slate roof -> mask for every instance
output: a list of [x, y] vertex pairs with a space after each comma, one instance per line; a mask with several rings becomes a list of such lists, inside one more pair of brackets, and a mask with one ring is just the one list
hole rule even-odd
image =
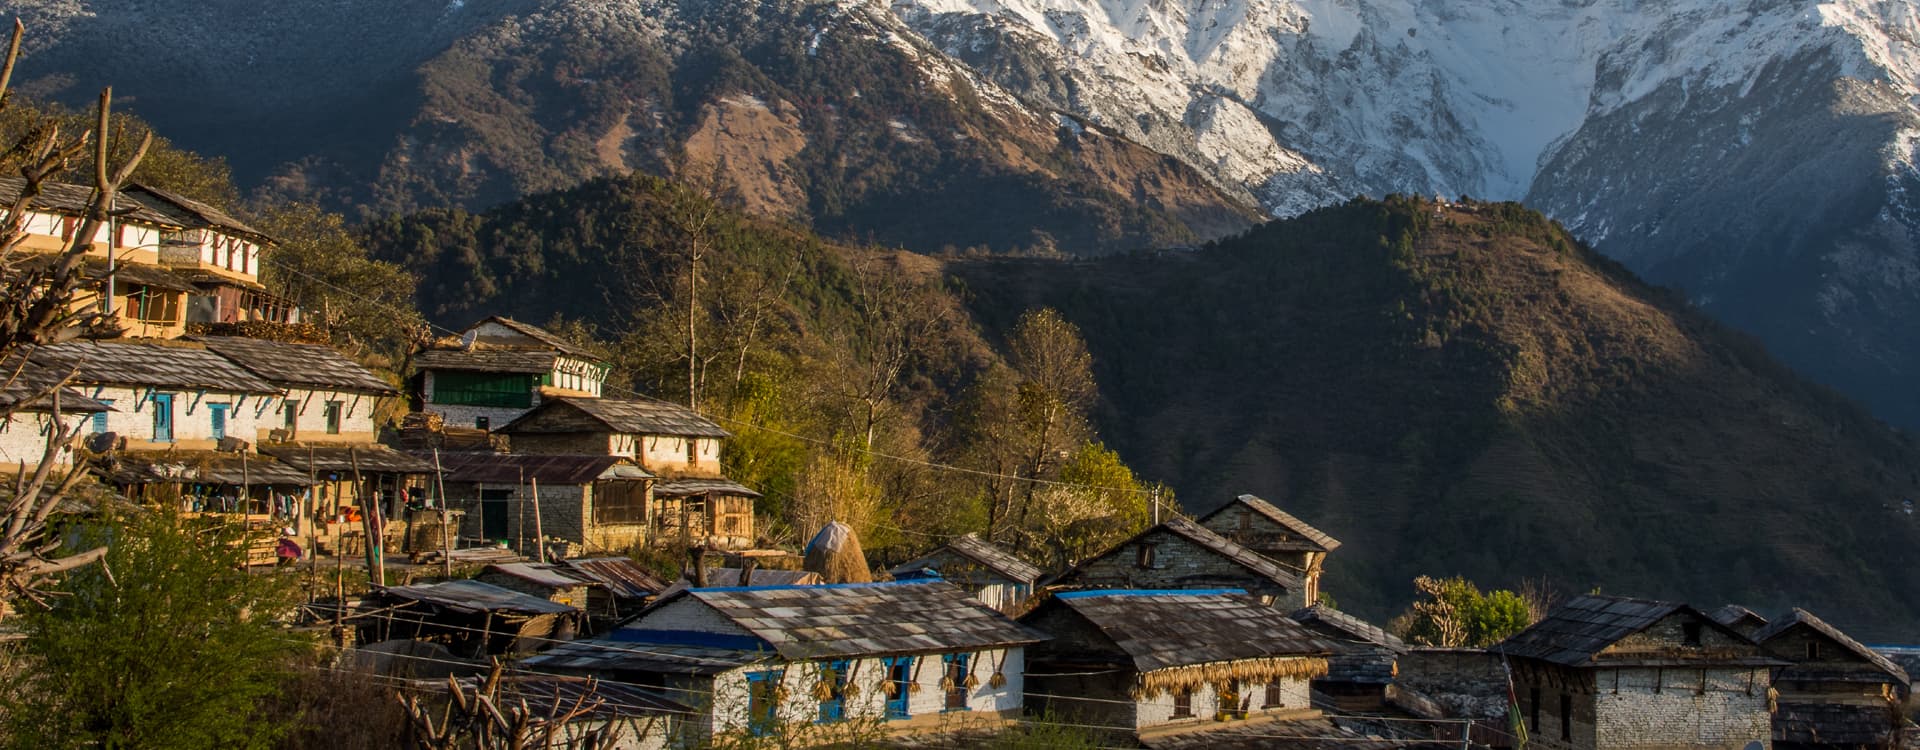
[[[33, 209], [49, 213], [83, 216], [93, 192], [93, 187], [64, 183], [43, 183], [41, 194], [29, 204]], [[145, 197], [122, 191], [112, 207], [121, 212], [124, 220], [167, 227], [183, 227], [173, 215], [156, 210]], [[0, 202], [10, 206], [25, 186], [25, 179], [17, 177], [0, 177]]]
[[1267, 501], [1252, 494], [1242, 494], [1234, 500], [1200, 518], [1202, 524], [1215, 516], [1231, 509], [1242, 508], [1250, 509], [1309, 541], [1300, 547], [1306, 551], [1331, 552], [1340, 546], [1340, 542], [1304, 521], [1281, 510]]
[[620, 557], [574, 559], [562, 561], [576, 576], [582, 577], [604, 587], [615, 597], [625, 599], [643, 599], [658, 593], [667, 587], [666, 583], [643, 568], [630, 558]]
[[[21, 411], [50, 412], [54, 407], [51, 388], [66, 373], [29, 362], [23, 363], [17, 358], [4, 365], [0, 365], [0, 409], [13, 408]], [[91, 413], [114, 411], [111, 407], [70, 388], [64, 388], [59, 391], [59, 407], [62, 412]]]
[[[1177, 667], [1269, 657], [1327, 655], [1341, 650], [1337, 644], [1315, 635], [1277, 611], [1235, 589], [1203, 590], [1160, 590], [1110, 589], [1059, 593], [1041, 608], [1066, 607], [1094, 626], [1131, 658], [1135, 669], [1144, 672]], [[1038, 611], [1021, 619], [1030, 621]]]
[[[1707, 625], [1717, 627], [1738, 641], [1748, 641], [1745, 636], [1712, 620], [1706, 614], [1684, 604], [1590, 594], [1577, 597], [1555, 608], [1542, 620], [1490, 648], [1490, 652], [1540, 660], [1571, 667], [1592, 666], [1600, 653], [1617, 642], [1639, 632], [1676, 613], [1690, 612]], [[1778, 662], [1757, 655], [1732, 657], [1709, 654], [1676, 654], [1642, 660], [1648, 663], [1695, 663], [1703, 661], [1726, 664], [1770, 665]]]
[[417, 370], [440, 370], [537, 374], [551, 371], [558, 354], [553, 351], [497, 348], [486, 346], [477, 346], [466, 349], [433, 348], [416, 353], [411, 361]]
[[1911, 683], [1910, 677], [1904, 669], [1884, 655], [1867, 647], [1808, 611], [1794, 607], [1788, 615], [1770, 623], [1751, 637], [1755, 641], [1764, 645], [1798, 627], [1806, 627], [1824, 636], [1864, 659], [1880, 670], [1904, 683]]
[[[628, 684], [595, 680], [590, 683], [584, 677], [521, 674], [502, 678], [501, 694], [515, 705], [524, 704], [533, 716], [558, 716], [567, 714], [577, 707], [585, 708], [576, 716], [585, 720], [614, 720], [665, 713], [676, 718], [696, 714], [692, 708], [655, 691]], [[478, 687], [485, 677], [474, 676], [463, 681], [470, 690]]]
[[[550, 485], [576, 485], [589, 483], [601, 478], [645, 479], [653, 476], [627, 458], [603, 455], [547, 455], [471, 452], [442, 452], [439, 457], [444, 481], [521, 484], [534, 479]], [[431, 461], [431, 453], [410, 450], [411, 456]]]
[[[196, 292], [197, 288], [191, 278], [174, 271], [155, 266], [138, 263], [119, 263], [110, 267], [107, 258], [89, 255], [84, 258], [80, 273], [81, 278], [94, 283], [103, 282], [111, 273], [119, 284], [137, 284], [178, 292]], [[34, 270], [49, 269], [61, 260], [61, 256], [57, 253], [29, 255], [19, 261], [23, 269]]]
[[969, 559], [1010, 580], [1032, 585], [1044, 574], [1042, 570], [1009, 552], [981, 538], [976, 533], [968, 533], [953, 539], [932, 553], [892, 568], [889, 572], [897, 576], [916, 572], [929, 567], [938, 569], [933, 560], [942, 553], [947, 552]]
[[1300, 587], [1299, 579], [1277, 563], [1194, 522], [1180, 517], [1173, 517], [1102, 553], [1061, 575], [1058, 580], [1063, 582], [1070, 581], [1076, 571], [1088, 562], [1119, 553], [1128, 545], [1157, 532], [1166, 531], [1223, 557], [1257, 575], [1291, 590]]
[[380, 594], [387, 598], [424, 602], [455, 612], [475, 614], [483, 612], [507, 612], [521, 614], [560, 614], [579, 610], [572, 607], [475, 580], [453, 580], [440, 583], [403, 586], [390, 586], [379, 590]]
[[[959, 587], [940, 581], [807, 586], [737, 587], [689, 589], [674, 596], [673, 602], [693, 598], [766, 643], [783, 658], [794, 660], [969, 650], [1029, 644], [1047, 639], [1045, 635], [1016, 623], [984, 605]], [[645, 631], [647, 615], [642, 615], [621, 630]], [[660, 612], [667, 600], [651, 611]]]
[[1768, 625], [1768, 620], [1752, 610], [1744, 606], [1733, 604], [1726, 604], [1709, 613], [1713, 620], [1723, 625], [1738, 629], [1742, 623], [1751, 623], [1756, 629]]
[[1401, 655], [1411, 650], [1403, 640], [1379, 627], [1337, 609], [1317, 604], [1293, 612], [1289, 617], [1309, 629], [1332, 637], [1348, 639], [1385, 648]]
[[[729, 433], [707, 418], [683, 406], [662, 401], [571, 397], [554, 397], [546, 400], [539, 406], [498, 430], [507, 434], [542, 434], [579, 432], [593, 425], [615, 433], [727, 438]], [[574, 410], [584, 416], [588, 423], [578, 424], [556, 419], [549, 413], [558, 410]]]
[[31, 354], [33, 361], [57, 369], [73, 368], [76, 373], [72, 381], [77, 384], [105, 384], [257, 394], [278, 394], [280, 389], [229, 360], [199, 345], [164, 344], [142, 341], [77, 341], [38, 347]]
[[497, 324], [538, 341], [556, 350], [573, 356], [597, 361], [599, 359], [592, 352], [546, 330], [536, 326], [501, 316], [492, 316], [469, 327], [468, 331], [488, 322]]
[[272, 244], [274, 240], [222, 210], [205, 203], [168, 191], [137, 183], [128, 187], [123, 194], [138, 201], [149, 210], [168, 217], [170, 224], [186, 228], [210, 228], [243, 235]]
[[654, 495], [664, 497], [687, 497], [712, 493], [714, 494], [754, 498], [763, 497], [760, 493], [730, 480], [722, 478], [682, 478], [658, 481], [654, 488]]
[[194, 336], [189, 339], [204, 344], [210, 350], [235, 362], [247, 370], [276, 385], [388, 395], [398, 393], [392, 386], [367, 369], [328, 346], [280, 342], [246, 337], [216, 336]]
[[179, 450], [175, 451], [119, 451], [101, 459], [94, 468], [111, 482], [120, 485], [143, 484], [181, 484], [310, 486], [311, 482], [307, 473], [281, 463], [268, 456], [212, 451]]
[[293, 442], [289, 443], [269, 443], [258, 446], [259, 451], [301, 471], [351, 473], [357, 464], [359, 470], [364, 473], [430, 474], [435, 470], [431, 461], [378, 444], [310, 443]]

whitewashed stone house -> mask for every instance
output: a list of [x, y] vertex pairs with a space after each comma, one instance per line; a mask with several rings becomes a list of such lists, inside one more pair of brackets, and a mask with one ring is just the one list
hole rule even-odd
[[603, 638], [560, 645], [522, 663], [534, 670], [593, 675], [624, 682], [662, 686], [669, 698], [697, 708], [701, 715], [689, 723], [699, 734], [765, 737], [787, 746], [826, 744], [877, 734], [933, 733], [1000, 726], [1019, 717], [1023, 708], [1025, 649], [1046, 637], [993, 611], [950, 583], [927, 582], [689, 589], [667, 598]]
[[1198, 524], [1277, 563], [1299, 579], [1302, 587], [1301, 604], [1310, 605], [1319, 602], [1321, 577], [1327, 555], [1340, 546], [1340, 542], [1320, 530], [1255, 495], [1245, 494], [1196, 520]]
[[38, 467], [46, 456], [49, 438], [57, 424], [76, 434], [74, 438], [55, 447], [53, 466], [70, 466], [74, 456], [74, 445], [85, 437], [85, 427], [111, 408], [72, 389], [61, 389], [56, 393], [49, 390], [57, 380], [40, 367], [18, 372], [11, 383], [0, 387], [0, 410], [8, 414], [0, 423], [0, 472], [32, 471]]
[[553, 396], [599, 397], [609, 366], [588, 351], [536, 326], [497, 316], [473, 324], [455, 340], [442, 341], [416, 354], [412, 362], [418, 374], [415, 410], [442, 415], [448, 424], [491, 430], [507, 424]]
[[1556, 607], [1546, 618], [1488, 650], [1510, 663], [1514, 688], [1533, 745], [1552, 748], [1725, 748], [1771, 747], [1771, 672], [1785, 662], [1766, 656], [1754, 642], [1701, 611], [1683, 604], [1586, 594]]
[[1085, 724], [1133, 728], [1144, 740], [1160, 732], [1253, 721], [1317, 720], [1322, 715], [1311, 707], [1309, 680], [1328, 671], [1327, 657], [1338, 648], [1239, 590], [1217, 590], [1101, 590], [1062, 592], [1021, 618], [1021, 622], [1052, 637], [1031, 649], [1027, 689], [1034, 705]]
[[36, 364], [60, 372], [72, 371], [72, 389], [113, 409], [96, 414], [88, 426], [89, 433], [112, 433], [117, 436], [116, 447], [126, 450], [216, 450], [223, 439], [235, 438], [252, 443], [263, 423], [273, 418], [280, 403], [280, 388], [198, 343], [137, 340], [73, 341], [35, 349], [31, 357]]

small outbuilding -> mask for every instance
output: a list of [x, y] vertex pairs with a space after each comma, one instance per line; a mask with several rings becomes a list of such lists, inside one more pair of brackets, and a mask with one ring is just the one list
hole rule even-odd
[[1019, 614], [1033, 595], [1043, 572], [1037, 567], [971, 532], [953, 539], [928, 554], [892, 568], [889, 572], [895, 579], [904, 580], [933, 574], [971, 592], [988, 606], [1011, 616]]
[[1383, 710], [1394, 693], [1399, 659], [1410, 651], [1403, 640], [1379, 627], [1334, 608], [1316, 604], [1292, 613], [1291, 618], [1307, 629], [1342, 646], [1329, 659], [1329, 673], [1312, 681], [1313, 689], [1329, 697], [1338, 710], [1356, 712], [1373, 712]]
[[475, 580], [454, 580], [441, 583], [377, 588], [366, 597], [366, 609], [355, 615], [361, 643], [401, 639], [421, 640], [445, 644], [456, 656], [467, 657], [532, 652], [571, 638], [577, 632], [581, 609]]
[[1753, 635], [1767, 655], [1790, 663], [1774, 669], [1773, 682], [1778, 698], [1772, 724], [1775, 750], [1807, 748], [1899, 748], [1903, 731], [1909, 724], [1901, 708], [1911, 693], [1911, 678], [1903, 668], [1808, 611], [1796, 608]]
[[1177, 517], [1150, 528], [1104, 552], [1083, 561], [1051, 582], [1055, 586], [1067, 588], [1113, 589], [1238, 589], [1265, 604], [1289, 612], [1308, 605], [1302, 580], [1277, 563], [1194, 522]]

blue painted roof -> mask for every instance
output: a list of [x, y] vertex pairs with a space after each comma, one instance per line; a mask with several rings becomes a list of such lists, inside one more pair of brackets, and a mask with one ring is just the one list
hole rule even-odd
[[1055, 594], [1058, 599], [1075, 599], [1097, 597], [1138, 597], [1161, 596], [1199, 596], [1246, 595], [1246, 590], [1227, 588], [1223, 589], [1109, 589], [1070, 591]]

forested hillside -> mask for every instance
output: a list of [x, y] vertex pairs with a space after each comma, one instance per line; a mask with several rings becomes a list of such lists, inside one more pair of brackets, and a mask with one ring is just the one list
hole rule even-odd
[[[702, 403], [734, 418], [860, 449], [873, 423], [873, 451], [1018, 474], [1036, 468], [1019, 449], [997, 457], [991, 449], [1018, 444], [1022, 389], [1047, 380], [1033, 367], [1031, 311], [1050, 307], [1084, 335], [1099, 399], [1088, 401], [1092, 425], [1145, 480], [1164, 481], [1195, 511], [1248, 491], [1272, 498], [1347, 542], [1330, 564], [1329, 589], [1344, 606], [1383, 619], [1406, 600], [1415, 574], [1461, 574], [1498, 586], [1538, 577], [1560, 589], [1815, 608], [1872, 637], [1905, 635], [1920, 582], [1912, 568], [1915, 530], [1901, 503], [1920, 494], [1920, 450], [1840, 397], [1793, 375], [1758, 347], [1584, 248], [1539, 215], [1510, 204], [1436, 205], [1417, 200], [1359, 201], [1262, 227], [1198, 251], [1140, 254], [1094, 261], [937, 258], [828, 244], [790, 227], [742, 217], [661, 182], [637, 177], [534, 198], [482, 215], [434, 213], [379, 223], [369, 237], [375, 252], [420, 271], [426, 311], [449, 324], [499, 311], [542, 322], [557, 314], [598, 327], [647, 392], [679, 399], [688, 383], [677, 298], [689, 249], [702, 249], [709, 289], [698, 323], [718, 351], [699, 357]], [[754, 461], [761, 479], [832, 476], [890, 499], [872, 510], [903, 535], [984, 527], [1007, 488], [744, 428], [737, 461]], [[872, 424], [859, 393], [876, 371], [897, 377]], [[1133, 478], [1122, 464], [1075, 453], [1076, 472]], [[884, 357], [890, 330], [909, 353]], [[1028, 512], [1056, 501], [1022, 495]]]

